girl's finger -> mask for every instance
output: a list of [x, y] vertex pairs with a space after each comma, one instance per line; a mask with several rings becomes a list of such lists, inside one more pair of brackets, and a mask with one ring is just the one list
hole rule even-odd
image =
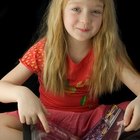
[[47, 110], [45, 106], [42, 104], [42, 108], [45, 115], [50, 115], [50, 114]]
[[25, 120], [26, 118], [26, 124], [28, 125], [32, 124], [32, 118], [28, 116], [26, 116]]
[[21, 115], [19, 115], [20, 122], [23, 124], [27, 122], [26, 121], [25, 116]]
[[32, 118], [32, 124], [36, 124], [38, 120], [38, 118], [39, 117], [35, 116], [33, 117]]
[[47, 133], [49, 133], [50, 132], [48, 123], [44, 113], [42, 111], [38, 116], [38, 117], [42, 124], [44, 129], [46, 132]]
[[134, 109], [133, 115], [130, 123], [125, 129], [125, 131], [128, 131], [137, 130], [139, 126], [139, 117], [140, 117], [138, 113], [137, 114], [137, 109]]
[[128, 126], [131, 121], [133, 114], [134, 109], [132, 105], [129, 104], [126, 109], [124, 115], [124, 126]]

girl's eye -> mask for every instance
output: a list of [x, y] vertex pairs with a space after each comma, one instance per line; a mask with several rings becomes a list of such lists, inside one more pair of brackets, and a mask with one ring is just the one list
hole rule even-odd
[[80, 8], [72, 8], [72, 11], [76, 12], [80, 12]]
[[98, 10], [94, 10], [90, 12], [94, 15], [101, 15], [102, 13], [102, 11]]

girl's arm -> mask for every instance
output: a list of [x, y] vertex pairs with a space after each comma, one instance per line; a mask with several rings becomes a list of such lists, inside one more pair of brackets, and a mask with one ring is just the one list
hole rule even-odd
[[0, 102], [7, 103], [13, 102], [17, 102], [18, 107], [18, 111], [20, 120], [21, 123], [34, 124], [36, 123], [38, 119], [40, 120], [46, 132], [48, 132], [49, 131], [48, 126], [45, 115], [46, 111], [42, 104], [40, 102], [39, 98], [28, 88], [22, 85], [32, 74], [32, 72], [27, 69], [22, 63], [20, 63], [12, 70], [0, 80]]
[[0, 80], [0, 102], [8, 103], [11, 102], [17, 102], [17, 99], [20, 93], [17, 92], [21, 89], [23, 89], [26, 87], [21, 86], [32, 74], [25, 66], [20, 63], [18, 65], [7, 74]]
[[120, 78], [123, 83], [137, 96], [140, 95], [140, 73], [139, 75], [136, 71], [135, 73], [133, 72], [129, 69], [125, 67], [124, 67], [121, 74]]
[[124, 125], [126, 126], [125, 131], [131, 131], [135, 130], [140, 129], [140, 76], [137, 72], [133, 72], [129, 69], [125, 67], [123, 69], [120, 77], [123, 83], [134, 93], [137, 97], [129, 103], [126, 109], [124, 116]]

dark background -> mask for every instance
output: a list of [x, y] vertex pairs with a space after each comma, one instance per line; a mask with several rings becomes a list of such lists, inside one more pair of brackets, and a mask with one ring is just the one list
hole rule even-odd
[[[36, 38], [38, 34], [37, 35], [37, 30], [44, 11], [48, 3], [48, 0], [21, 0], [15, 1], [1, 0], [0, 3], [0, 46], [1, 44], [0, 51], [0, 78], [1, 78], [8, 72], [17, 64], [19, 57], [21, 57], [25, 50], [30, 47], [30, 46]], [[139, 21], [139, 13], [138, 1], [135, 0], [133, 3], [131, 0], [115, 0], [118, 19], [117, 18], [120, 30], [120, 33], [123, 41], [126, 46], [127, 51], [134, 64], [134, 65], [138, 71], [140, 71], [140, 67], [139, 40], [139, 28], [140, 30], [138, 19]], [[117, 92], [114, 92], [113, 95], [106, 95], [101, 98], [101, 102], [106, 104], [111, 103], [118, 103], [125, 100], [130, 100], [134, 98], [135, 97], [130, 90], [123, 86], [122, 89]], [[0, 111], [11, 110], [15, 109], [16, 105], [17, 104], [4, 104], [0, 103]], [[32, 84], [31, 85], [31, 81], [36, 81], [34, 80], [30, 80], [28, 85], [35, 90], [36, 88], [36, 83]], [[35, 85], [35, 87], [31, 86]]]

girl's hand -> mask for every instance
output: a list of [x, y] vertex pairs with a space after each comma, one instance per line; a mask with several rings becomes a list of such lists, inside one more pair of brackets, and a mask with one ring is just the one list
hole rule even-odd
[[134, 100], [129, 103], [126, 109], [124, 116], [124, 121], [125, 131], [135, 131], [139, 129], [140, 127], [140, 95], [138, 96], [134, 99]]
[[26, 88], [25, 87], [21, 93], [19, 93], [19, 96], [17, 100], [18, 106], [18, 111], [21, 124], [22, 123], [30, 124], [34, 124], [37, 123], [38, 119], [39, 119], [42, 124], [45, 131], [48, 132], [49, 132], [49, 129], [46, 117], [45, 117], [47, 112], [45, 108], [41, 103], [39, 99], [30, 89]]

